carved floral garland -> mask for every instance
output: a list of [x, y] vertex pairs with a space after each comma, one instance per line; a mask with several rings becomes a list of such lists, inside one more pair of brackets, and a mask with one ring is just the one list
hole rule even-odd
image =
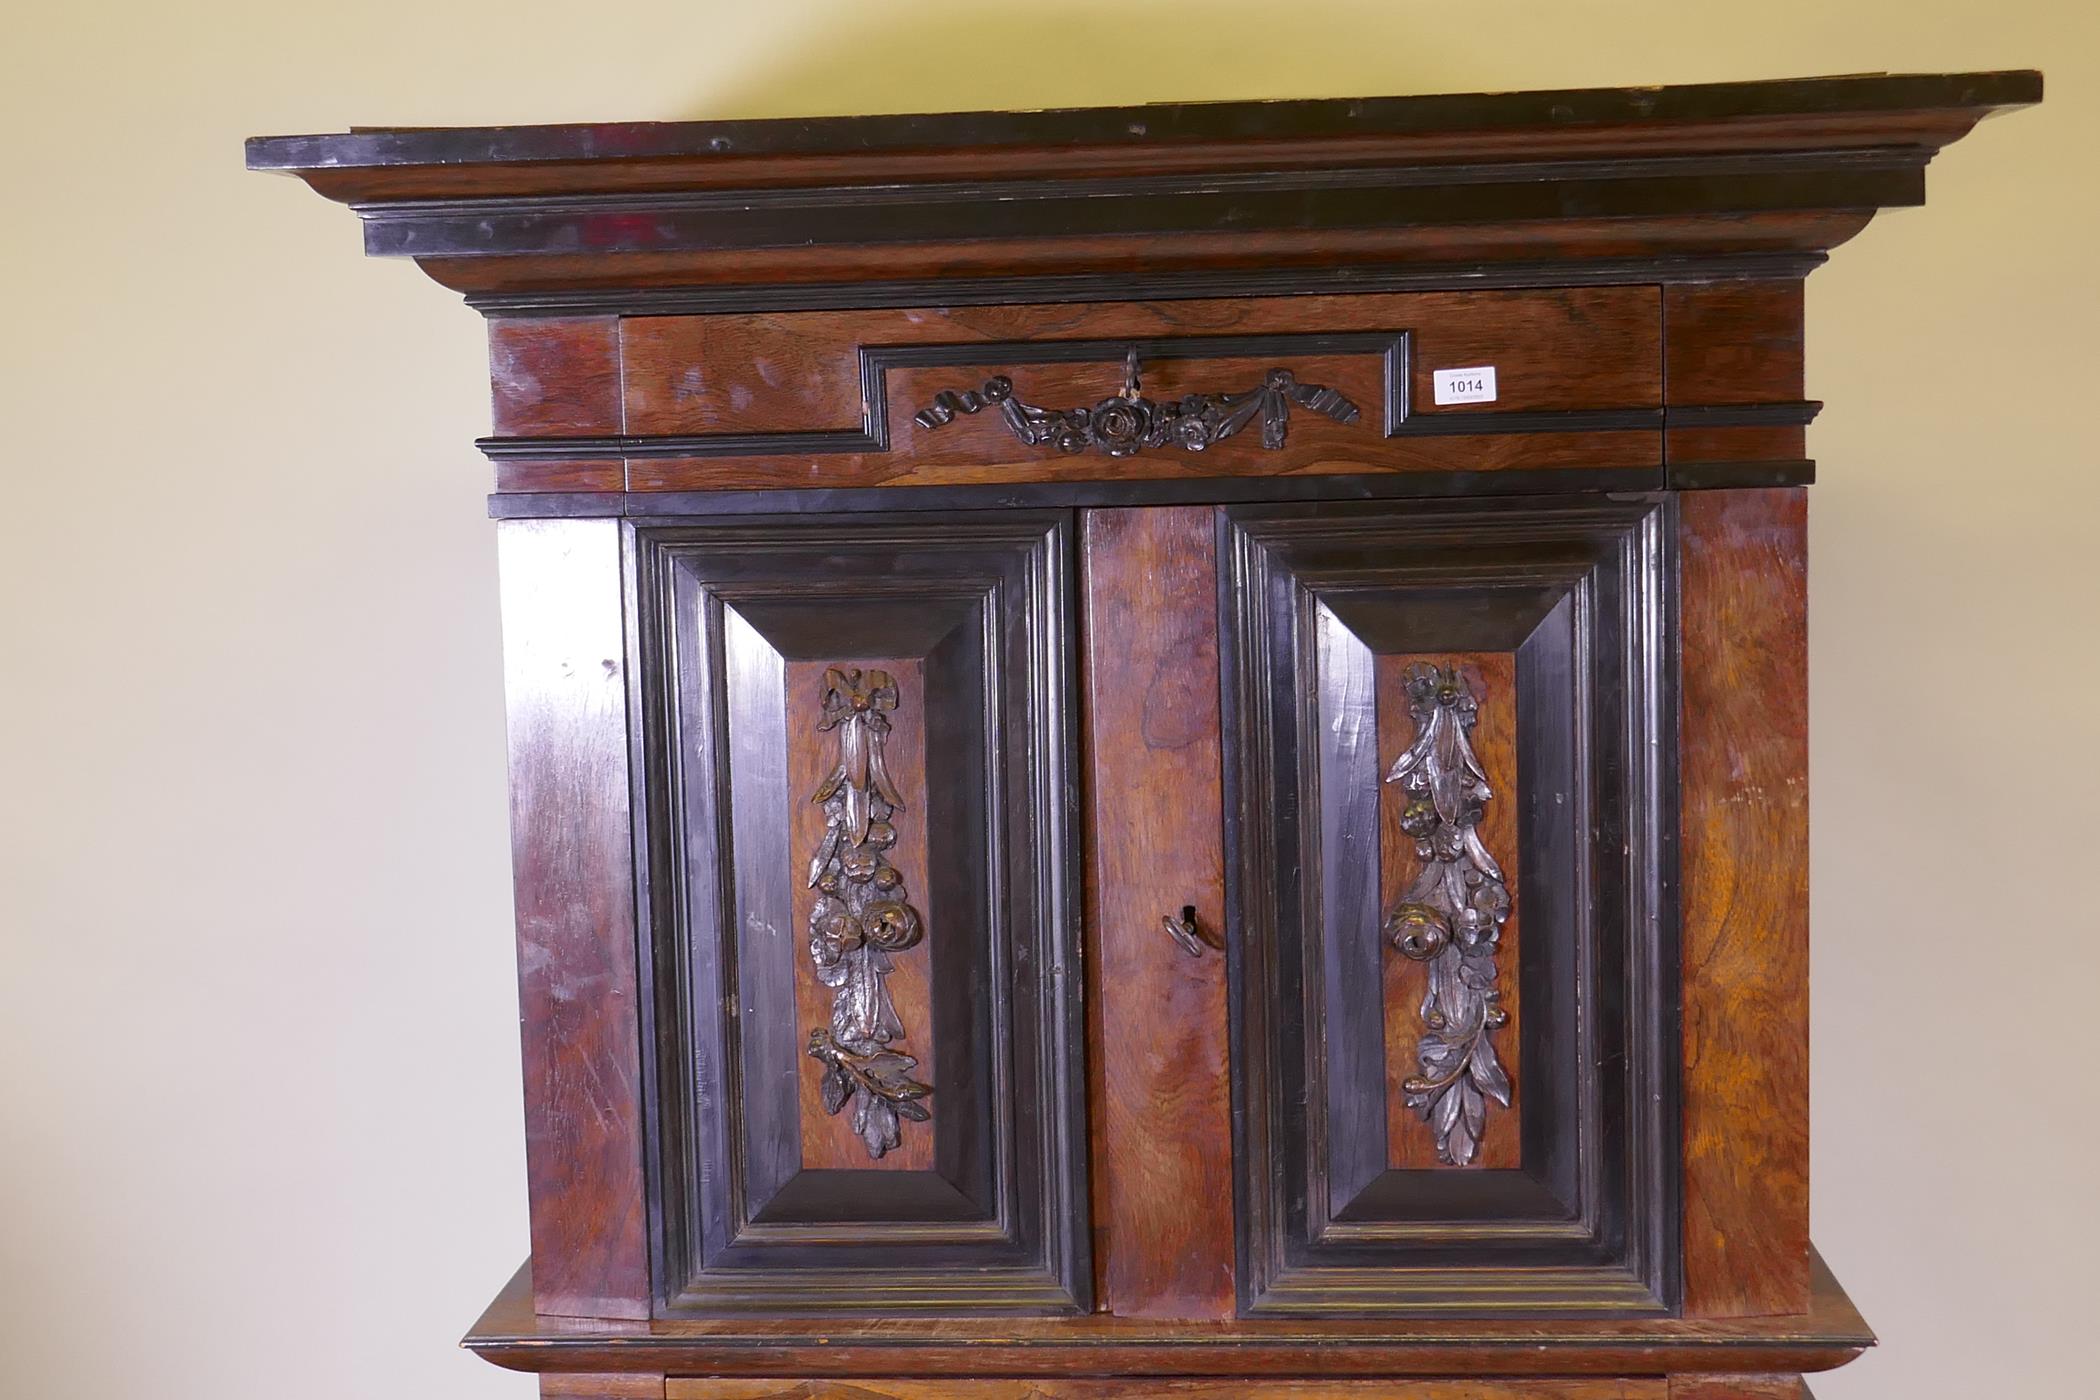
[[871, 1158], [879, 1159], [900, 1143], [900, 1119], [928, 1121], [930, 1086], [911, 1077], [918, 1060], [889, 1046], [904, 1034], [886, 986], [892, 953], [915, 947], [924, 932], [919, 914], [907, 901], [902, 875], [885, 857], [898, 838], [891, 818], [904, 806], [886, 770], [884, 744], [899, 694], [893, 679], [886, 671], [833, 667], [825, 672], [817, 731], [839, 734], [838, 764], [811, 800], [823, 805], [827, 829], [810, 866], [808, 884], [820, 892], [810, 915], [810, 953], [819, 981], [835, 991], [830, 1025], [812, 1030], [807, 1054], [826, 1065], [820, 1095], [826, 1112], [835, 1115], [852, 1102], [852, 1125]]
[[1424, 868], [1385, 919], [1383, 931], [1403, 956], [1427, 964], [1428, 981], [1420, 1012], [1425, 1031], [1417, 1045], [1420, 1072], [1402, 1082], [1403, 1101], [1434, 1128], [1440, 1161], [1467, 1166], [1478, 1153], [1490, 1097], [1507, 1109], [1511, 1101], [1510, 1085], [1490, 1035], [1507, 1021], [1496, 986], [1495, 953], [1512, 904], [1502, 872], [1479, 838], [1478, 824], [1493, 793], [1468, 738], [1477, 721], [1478, 700], [1456, 668], [1415, 663], [1404, 676], [1415, 738], [1385, 777], [1407, 793], [1400, 826], [1414, 841]]

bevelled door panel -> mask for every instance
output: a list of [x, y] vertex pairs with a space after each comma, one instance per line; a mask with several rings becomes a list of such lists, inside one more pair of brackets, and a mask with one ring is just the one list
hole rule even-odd
[[1088, 1306], [1089, 1276], [1070, 759], [1068, 519], [1059, 513], [899, 515], [636, 527], [632, 536], [640, 674], [654, 1069], [651, 1085], [660, 1304], [671, 1313], [738, 1311], [896, 1314], [1075, 1311]]
[[1240, 1307], [1250, 1313], [1656, 1313], [1674, 1308], [1678, 1272], [1673, 641], [1668, 612], [1666, 502], [1604, 499], [1589, 502], [1225, 508], [1220, 514], [1234, 1059]]

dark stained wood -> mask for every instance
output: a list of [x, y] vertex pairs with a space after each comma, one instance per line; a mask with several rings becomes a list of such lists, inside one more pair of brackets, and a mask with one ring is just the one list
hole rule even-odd
[[1664, 434], [1664, 455], [1669, 464], [1801, 460], [1806, 454], [1806, 428], [1798, 426], [1754, 427], [1670, 428]]
[[[929, 900], [924, 665], [921, 658], [837, 656], [788, 660], [784, 668], [790, 826], [792, 939], [804, 944], [816, 895], [803, 874], [826, 829], [823, 809], [811, 799], [837, 763], [837, 737], [816, 731], [825, 671], [836, 664], [888, 671], [900, 692], [885, 748], [889, 771], [906, 803], [894, 821], [898, 842], [888, 853], [889, 862], [902, 874], [909, 899], [922, 915], [924, 933], [918, 946], [891, 955], [887, 986], [906, 1035], [899, 1048], [917, 1058], [928, 1079], [936, 1062], [935, 1025], [929, 973], [941, 961], [938, 949], [946, 930], [937, 925]], [[906, 1124], [898, 1147], [872, 1161], [851, 1127], [851, 1111], [826, 1115], [820, 1099], [823, 1065], [804, 1054], [799, 1067], [800, 1158], [804, 1169], [931, 1171], [936, 1168], [934, 1144], [943, 1097], [938, 1091], [922, 1103], [934, 1117], [924, 1124]], [[793, 973], [797, 1025], [806, 1029], [829, 1024], [834, 992], [818, 981], [805, 956], [799, 956]]]
[[1801, 1313], [1809, 1304], [1808, 1091], [1808, 833], [1806, 496], [1793, 490], [1688, 493], [1679, 504], [1683, 686], [1681, 718], [1685, 1224], [1685, 1310], [1690, 1317]]
[[2038, 101], [2042, 84], [2036, 72], [1856, 76], [1632, 88], [1150, 105], [1020, 113], [992, 111], [877, 116], [450, 129], [368, 128], [341, 135], [258, 137], [248, 143], [249, 168], [297, 172], [338, 198], [430, 197], [478, 174], [477, 192], [491, 194], [761, 184], [802, 174], [824, 182], [848, 173], [864, 179], [960, 178], [959, 157], [975, 164], [968, 174], [1193, 170], [1228, 163], [1250, 168], [1296, 163], [1324, 169], [1340, 146], [1362, 157], [1453, 161], [1508, 154], [1548, 158], [1767, 149], [1810, 138], [1836, 149], [1951, 140], [1990, 109]]
[[978, 429], [980, 448], [969, 454], [957, 449], [952, 460], [925, 464], [902, 452], [627, 459], [628, 490], [635, 493], [1031, 483], [1080, 482], [1111, 476], [1118, 480], [1176, 480], [1198, 473], [1210, 477], [1296, 475], [1569, 472], [1590, 468], [1626, 469], [1661, 465], [1660, 431], [1540, 432], [1378, 440], [1374, 431], [1358, 431], [1341, 450], [1312, 451], [1308, 441], [1316, 434], [1329, 442], [1352, 431], [1338, 424], [1299, 424], [1294, 414], [1291, 447], [1273, 452], [1231, 439], [1198, 455], [1162, 450], [1119, 459], [1023, 446], [987, 421]]
[[1069, 1377], [1075, 1374], [1146, 1379], [1129, 1388], [1144, 1396], [1152, 1378], [1301, 1378], [1662, 1376], [1673, 1372], [1769, 1375], [1825, 1370], [1848, 1361], [1875, 1340], [1836, 1281], [1817, 1259], [1810, 1309], [1798, 1316], [1736, 1319], [1651, 1318], [1546, 1320], [1477, 1318], [1170, 1321], [1121, 1318], [1099, 1313], [1074, 1318], [686, 1319], [632, 1322], [547, 1318], [531, 1311], [529, 1274], [523, 1268], [491, 1304], [462, 1343], [498, 1365], [526, 1371], [562, 1368], [720, 1376], [884, 1376], [904, 1373], [928, 1377]]
[[[680, 252], [627, 251], [614, 258], [598, 254], [455, 255], [419, 257], [419, 266], [438, 283], [462, 293], [505, 296], [593, 289], [699, 287], [780, 290], [782, 303], [795, 301], [808, 285], [860, 281], [998, 279], [1022, 275], [1121, 278], [1258, 270], [1269, 277], [1296, 270], [1319, 282], [1339, 267], [1385, 268], [1395, 263], [1445, 264], [1456, 272], [1510, 262], [1576, 265], [1592, 260], [1764, 257], [1775, 254], [1819, 254], [1855, 236], [1873, 218], [1874, 207], [1607, 218], [1527, 218], [1517, 222], [1474, 222], [1451, 227], [1399, 227], [1330, 231], [985, 239], [872, 246], [740, 249], [730, 258], [715, 250]], [[1876, 206], [1883, 201], [1853, 190], [1845, 196]]]
[[535, 319], [529, 322], [492, 319], [489, 323], [493, 431], [501, 435], [587, 435], [620, 432], [621, 412], [618, 318], [610, 316]]
[[[889, 311], [804, 312], [766, 316], [633, 317], [621, 322], [627, 431], [636, 435], [853, 428], [862, 422], [859, 350], [866, 346], [967, 344], [976, 341], [1096, 340], [1409, 331], [1413, 413], [1434, 414], [1477, 411], [1433, 405], [1431, 370], [1487, 364], [1500, 366], [1498, 411], [1651, 406], [1662, 402], [1660, 291], [1647, 287], [1047, 305], [930, 307]], [[990, 417], [958, 420], [922, 443], [908, 437], [911, 416], [943, 385], [976, 386], [967, 368], [893, 372], [888, 407], [898, 451], [933, 460], [974, 423], [998, 427]], [[1039, 376], [1073, 373], [1065, 366], [1031, 366], [1013, 377], [1030, 401], [1088, 403], [1121, 387], [1121, 353], [1113, 350], [1051, 390]], [[1175, 377], [1157, 396], [1235, 383], [1231, 361], [1176, 362], [1170, 357], [1145, 364], [1145, 379]], [[1348, 385], [1375, 424], [1382, 395], [1375, 356], [1364, 356]], [[1300, 379], [1329, 383], [1339, 367], [1301, 368]]]
[[1803, 283], [1796, 281], [1740, 281], [1668, 286], [1662, 293], [1665, 340], [1665, 395], [1669, 404], [1734, 404], [1797, 401], [1803, 397]]
[[[1676, 406], [1790, 405], [1803, 400], [1803, 283], [1784, 280], [1738, 280], [1674, 285], [1662, 289], [1666, 403]], [[1665, 459], [1669, 464], [1799, 460], [1806, 455], [1806, 433], [1800, 424], [1680, 426], [1674, 418], [1665, 435]]]
[[[1517, 784], [1516, 655], [1512, 652], [1397, 654], [1378, 655], [1374, 668], [1380, 775], [1387, 773], [1414, 738], [1403, 678], [1412, 662], [1457, 665], [1482, 701], [1472, 741], [1493, 793], [1478, 829], [1483, 843], [1499, 864], [1513, 896], [1521, 887], [1520, 794]], [[1426, 966], [1388, 950], [1383, 955], [1386, 1064], [1388, 1166], [1401, 1170], [1440, 1169], [1433, 1130], [1401, 1102], [1401, 1083], [1421, 1070], [1416, 1048], [1422, 1034], [1420, 1003], [1427, 984]], [[1496, 969], [1500, 1003], [1509, 1020], [1493, 1037], [1511, 1082], [1511, 1106], [1492, 1105], [1474, 1168], [1516, 1168], [1522, 1165], [1521, 1121], [1523, 1102], [1521, 995], [1517, 970], [1522, 965], [1521, 904], [1515, 902], [1502, 931]], [[1379, 802], [1380, 908], [1391, 909], [1422, 866], [1400, 822], [1406, 799], [1398, 784], [1381, 783]]]
[[385, 131], [256, 140], [250, 165], [296, 173], [326, 195], [356, 204], [371, 253], [414, 256], [447, 283], [523, 288], [544, 277], [573, 286], [596, 271], [668, 282], [715, 276], [762, 280], [874, 276], [870, 248], [929, 274], [991, 249], [1047, 272], [1053, 263], [1102, 271], [1230, 258], [1372, 259], [1401, 256], [1547, 256], [1568, 232], [1593, 252], [1755, 251], [1772, 232], [1756, 219], [1795, 220], [1786, 247], [1821, 250], [1878, 208], [1922, 202], [1924, 164], [1990, 110], [2039, 100], [2038, 74], [1842, 78], [1811, 83], [1398, 99], [787, 122], [429, 132]]
[[647, 1317], [651, 1292], [645, 1231], [640, 1052], [629, 788], [625, 658], [618, 525], [609, 521], [516, 521], [499, 526], [527, 1151], [537, 1308], [543, 1313], [611, 1317]]
[[[669, 1400], [1116, 1400], [1131, 1393], [1121, 1381], [1095, 1379], [1047, 1380], [983, 1380], [891, 1379], [873, 1380], [671, 1379], [662, 1393]], [[1501, 1380], [1377, 1381], [1266, 1381], [1259, 1386], [1261, 1400], [1451, 1400], [1668, 1400], [1668, 1382], [1660, 1378], [1516, 1381]], [[1145, 1400], [1248, 1400], [1251, 1391], [1243, 1380], [1162, 1379], [1145, 1384]]]
[[501, 461], [495, 464], [495, 490], [500, 493], [546, 494], [623, 491], [627, 480], [624, 461], [554, 460]]
[[1202, 928], [1224, 942], [1216, 580], [1211, 509], [1089, 510], [1082, 525], [1088, 727], [1090, 891], [1088, 983], [1097, 1308], [1126, 1318], [1229, 1318], [1234, 1306], [1231, 1130], [1227, 1089], [1228, 1037], [1224, 950], [1189, 957], [1167, 935], [1160, 920], [1191, 905]]

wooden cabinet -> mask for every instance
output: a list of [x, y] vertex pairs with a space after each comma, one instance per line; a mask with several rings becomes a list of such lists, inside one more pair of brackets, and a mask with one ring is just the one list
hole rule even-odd
[[356, 206], [373, 253], [410, 255], [489, 316], [511, 746], [533, 1255], [467, 1340], [562, 1397], [1106, 1400], [1113, 1395], [1777, 1400], [1873, 1341], [1807, 1240], [1806, 486], [1801, 279], [1880, 207], [1920, 203], [1924, 163], [1985, 114], [2038, 99], [2038, 76], [2015, 72], [1597, 92], [816, 121], [357, 133], [254, 141], [249, 158]]

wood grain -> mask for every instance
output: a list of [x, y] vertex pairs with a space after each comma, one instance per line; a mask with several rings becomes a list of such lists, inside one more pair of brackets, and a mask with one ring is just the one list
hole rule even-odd
[[618, 317], [609, 316], [518, 319], [495, 318], [488, 321], [493, 431], [500, 435], [593, 435], [619, 432], [621, 418]]
[[1873, 206], [1717, 214], [1686, 212], [1648, 216], [1476, 222], [1453, 226], [1402, 225], [1360, 229], [1185, 233], [1169, 237], [1130, 235], [1034, 235], [1008, 239], [936, 240], [920, 243], [743, 249], [728, 257], [719, 249], [577, 253], [450, 254], [418, 257], [422, 271], [444, 286], [465, 294], [527, 294], [546, 290], [758, 285], [1050, 275], [1135, 277], [1229, 270], [1330, 269], [1341, 264], [1404, 262], [1454, 264], [1454, 280], [1463, 280], [1467, 264], [1785, 253], [1827, 250], [1858, 234], [1876, 213]]
[[[892, 955], [887, 986], [906, 1036], [895, 1048], [919, 1060], [916, 1077], [933, 1082], [935, 1030], [929, 979], [941, 936], [927, 873], [925, 711], [924, 667], [917, 658], [862, 658], [841, 656], [820, 660], [789, 659], [785, 665], [789, 789], [792, 929], [798, 955], [794, 967], [795, 1003], [803, 1039], [814, 1026], [829, 1026], [834, 993], [819, 982], [806, 954], [809, 920], [817, 898], [804, 872], [826, 829], [823, 808], [810, 799], [832, 772], [837, 761], [837, 734], [816, 731], [826, 668], [842, 664], [890, 672], [900, 695], [884, 750], [888, 769], [906, 803], [893, 821], [898, 840], [887, 856], [903, 877], [909, 903], [920, 912], [924, 934], [919, 945]], [[935, 1167], [934, 1139], [940, 1111], [938, 1090], [923, 1104], [934, 1116], [930, 1121], [902, 1123], [899, 1146], [874, 1160], [852, 1128], [851, 1104], [835, 1115], [824, 1112], [821, 1100], [822, 1064], [805, 1055], [797, 1078], [803, 1168], [930, 1171]]]
[[[1520, 889], [1515, 654], [1479, 652], [1377, 656], [1374, 675], [1381, 779], [1413, 740], [1414, 726], [1407, 705], [1404, 675], [1415, 661], [1458, 666], [1481, 703], [1472, 740], [1494, 796], [1487, 804], [1478, 830], [1484, 845], [1501, 867], [1512, 896]], [[1401, 1083], [1422, 1070], [1416, 1047], [1423, 1033], [1419, 1006], [1427, 984], [1427, 967], [1387, 948], [1383, 959], [1387, 1102], [1388, 1165], [1397, 1169], [1448, 1169], [1437, 1159], [1434, 1130], [1401, 1100]], [[1510, 1107], [1491, 1104], [1473, 1168], [1516, 1168], [1522, 1165], [1520, 1128], [1523, 1086], [1519, 984], [1521, 908], [1513, 902], [1496, 957], [1497, 985], [1509, 1022], [1492, 1036], [1511, 1083]], [[1380, 783], [1380, 910], [1389, 910], [1420, 872], [1421, 862], [1400, 823], [1407, 796], [1400, 784]]]
[[624, 489], [627, 474], [624, 462], [617, 460], [581, 460], [512, 460], [495, 463], [494, 490], [504, 493], [618, 492]]
[[1193, 905], [1201, 926], [1224, 938], [1216, 580], [1211, 509], [1089, 510], [1083, 520], [1083, 582], [1086, 611], [1090, 882], [1088, 987], [1097, 1307], [1126, 1317], [1198, 1318], [1230, 1317], [1234, 1305], [1231, 1129], [1229, 1119], [1226, 955], [1220, 950], [1189, 958], [1160, 926], [1162, 917]]
[[453, 129], [369, 127], [339, 135], [255, 137], [246, 150], [250, 169], [296, 172], [330, 198], [372, 200], [428, 197], [767, 187], [852, 180], [884, 184], [897, 181], [1330, 168], [1337, 163], [1453, 163], [1508, 157], [1536, 160], [1763, 151], [1808, 143], [1818, 150], [1935, 145], [1955, 139], [1989, 109], [2038, 100], [2040, 74], [2009, 72], [1858, 76], [1686, 86], [1105, 107], [1044, 112], [973, 112], [795, 119], [619, 123]]
[[752, 455], [626, 459], [627, 490], [638, 493], [725, 490], [770, 490], [815, 487], [927, 486], [1069, 481], [1464, 471], [1471, 472], [1660, 466], [1662, 433], [1653, 429], [1515, 433], [1383, 439], [1370, 432], [1344, 446], [1310, 440], [1352, 430], [1335, 425], [1301, 427], [1294, 414], [1291, 444], [1276, 452], [1233, 438], [1198, 455], [1160, 450], [1114, 460], [1100, 454], [1069, 454], [1021, 444], [981, 416], [971, 421], [984, 436], [968, 451], [959, 446], [930, 462], [900, 452]]
[[[1495, 363], [1500, 369], [1498, 411], [1658, 405], [1662, 388], [1659, 291], [1650, 287], [919, 308], [742, 316], [629, 317], [619, 329], [628, 431], [638, 435], [855, 428], [862, 417], [858, 355], [860, 347], [1047, 340], [1410, 331], [1414, 412], [1425, 415], [1469, 412], [1434, 406], [1429, 374], [1435, 369]], [[1024, 397], [1058, 406], [1089, 404], [1121, 386], [1119, 353], [1092, 367], [1032, 366], [1013, 373]], [[893, 428], [901, 433], [939, 387], [970, 386], [1011, 366], [993, 366], [892, 372], [888, 407]], [[1164, 359], [1147, 366], [1147, 385], [1160, 376], [1161, 398], [1196, 389], [1231, 388], [1267, 366]], [[1369, 413], [1381, 402], [1376, 356], [1358, 356], [1355, 367], [1293, 362], [1303, 379], [1326, 383], [1345, 373], [1356, 382], [1346, 386]], [[968, 419], [938, 431], [945, 440], [967, 435]], [[943, 444], [899, 442], [896, 450], [918, 454]]]
[[1802, 459], [1806, 453], [1806, 428], [1799, 426], [1672, 428], [1665, 431], [1665, 460], [1673, 464], [1730, 461], [1790, 461]]
[[539, 1376], [540, 1400], [667, 1400], [666, 1380], [661, 1375], [572, 1373], [550, 1372]]
[[537, 1311], [557, 1315], [646, 1317], [651, 1294], [645, 1226], [637, 982], [620, 547], [615, 521], [516, 521], [498, 527], [510, 750], [511, 809], [527, 1153]]
[[1668, 1400], [1812, 1400], [1804, 1379], [1797, 1375], [1737, 1376], [1680, 1375], [1669, 1378]]
[[1808, 1089], [1808, 830], [1806, 497], [1801, 489], [1689, 493], [1680, 502], [1682, 673], [1681, 729], [1685, 1210], [1685, 1313], [1693, 1318], [1799, 1313], [1809, 1304]]
[[1799, 401], [1803, 396], [1803, 283], [1799, 281], [1743, 281], [1670, 285], [1662, 290], [1666, 403], [1674, 405], [1723, 405]]
[[521, 1269], [466, 1336], [464, 1345], [497, 1364], [527, 1372], [552, 1368], [734, 1377], [883, 1376], [1051, 1378], [1098, 1377], [1224, 1379], [1247, 1385], [1256, 1377], [1303, 1378], [1660, 1376], [1675, 1373], [1778, 1375], [1829, 1369], [1851, 1359], [1875, 1340], [1842, 1290], [1817, 1258], [1810, 1309], [1802, 1315], [1727, 1319], [1677, 1317], [1542, 1319], [1296, 1319], [1150, 1320], [1096, 1313], [1066, 1318], [719, 1318], [629, 1322], [534, 1316], [529, 1273]]
[[[1254, 1389], [1238, 1380], [1159, 1379], [1143, 1384], [1144, 1400], [1338, 1400], [1669, 1400], [1667, 1382], [1659, 1378], [1531, 1380], [1527, 1381], [1469, 1380], [1340, 1382], [1271, 1380]], [[1013, 1379], [743, 1380], [672, 1378], [662, 1392], [666, 1400], [1121, 1400], [1134, 1394], [1127, 1382], [1104, 1379], [1034, 1380]]]

